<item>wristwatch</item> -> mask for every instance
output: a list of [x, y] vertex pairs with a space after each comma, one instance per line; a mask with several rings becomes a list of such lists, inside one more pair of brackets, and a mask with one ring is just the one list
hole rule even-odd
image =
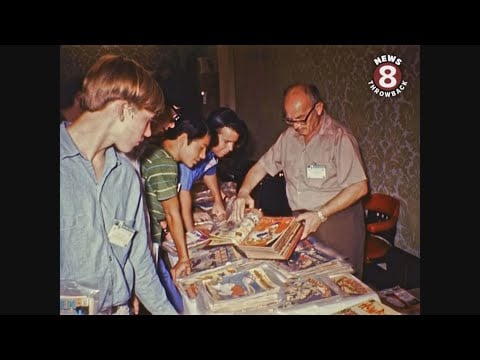
[[323, 214], [321, 210], [317, 211], [317, 214], [320, 219], [322, 223], [326, 221], [327, 219], [327, 217]]

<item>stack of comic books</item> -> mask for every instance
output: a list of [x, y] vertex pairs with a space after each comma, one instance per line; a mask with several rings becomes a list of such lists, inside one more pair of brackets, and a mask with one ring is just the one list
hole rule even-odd
[[192, 194], [193, 206], [207, 212], [211, 210], [214, 202], [213, 197], [210, 190], [208, 189], [206, 190], [201, 191], [193, 193]]
[[230, 222], [226, 222], [221, 226], [210, 233], [209, 238], [210, 240], [209, 245], [218, 245], [233, 244], [244, 253], [246, 257], [253, 259], [274, 259], [285, 260], [290, 257], [299, 241], [303, 231], [303, 225], [296, 221], [294, 217], [276, 217], [264, 216], [259, 209], [248, 209], [245, 215], [238, 223]]
[[200, 248], [190, 252], [190, 257], [191, 267], [192, 271], [191, 274], [213, 269], [226, 265], [243, 262], [246, 259], [232, 246], [216, 246], [218, 247], [204, 248]]
[[365, 301], [360, 303], [344, 309], [333, 314], [335, 315], [402, 315], [393, 309], [377, 300], [371, 300]]
[[315, 304], [319, 305], [322, 304], [338, 302], [341, 298], [339, 289], [335, 285], [327, 276], [316, 274], [318, 275], [308, 275], [291, 279], [290, 279], [285, 283], [284, 294], [280, 307], [283, 308], [295, 307], [297, 309], [305, 305]]
[[60, 315], [92, 315], [97, 314], [98, 290], [78, 283], [76, 281], [62, 280], [60, 283]]
[[373, 290], [350, 273], [329, 273], [304, 275], [286, 280], [284, 292], [284, 297], [280, 307], [284, 313], [294, 314], [299, 313], [305, 313], [306, 308], [310, 313], [325, 314], [331, 314], [343, 309], [371, 300], [379, 300], [378, 296]]
[[[196, 230], [186, 233], [186, 242], [189, 252], [193, 251], [194, 249], [201, 248], [206, 245], [209, 241], [208, 236], [208, 232], [203, 230], [196, 229]], [[162, 248], [172, 255], [177, 256], [177, 250], [174, 242], [171, 238], [162, 242]]]
[[94, 300], [92, 297], [84, 295], [60, 295], [60, 315], [92, 315], [95, 313]]
[[335, 285], [339, 292], [340, 298], [338, 299], [336, 309], [345, 308], [371, 300], [379, 301], [380, 300], [376, 292], [367, 285], [350, 273], [328, 273], [326, 275]]
[[371, 295], [376, 294], [374, 290], [354, 276], [349, 273], [331, 273], [327, 275], [332, 282], [338, 287], [340, 291], [340, 295], [343, 297], [365, 297]]
[[211, 269], [197, 272], [194, 272], [187, 276], [178, 279], [178, 288], [179, 290], [186, 300], [191, 300], [196, 301], [198, 297], [199, 291], [199, 285], [203, 280], [216, 279], [226, 275], [234, 274], [245, 267], [254, 264], [261, 263], [261, 261], [253, 261], [247, 264], [242, 260], [228, 264]]
[[210, 313], [214, 314], [223, 313], [235, 314], [240, 313], [265, 312], [276, 310], [281, 301], [281, 296], [282, 282], [277, 278], [275, 273], [270, 267], [268, 263], [250, 263], [239, 266], [231, 273], [223, 273], [201, 281], [198, 288], [201, 300], [200, 305], [205, 313]]
[[[210, 212], [213, 206], [214, 201], [211, 191], [205, 184], [201, 182], [196, 182], [193, 186], [191, 190], [193, 206], [206, 212]], [[235, 182], [230, 181], [226, 182], [222, 182], [220, 185], [221, 196], [225, 199], [224, 202], [225, 208], [230, 200], [235, 198], [237, 190], [237, 186]]]
[[299, 242], [290, 258], [284, 261], [276, 261], [271, 265], [286, 278], [293, 278], [307, 275], [322, 274], [333, 272], [353, 272], [353, 268], [335, 251], [319, 242], [316, 238], [310, 236]]

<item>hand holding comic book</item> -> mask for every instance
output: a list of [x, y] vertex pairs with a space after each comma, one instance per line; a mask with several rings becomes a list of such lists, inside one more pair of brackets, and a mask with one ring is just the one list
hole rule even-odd
[[302, 233], [303, 226], [292, 217], [275, 217], [263, 216], [262, 212], [258, 209], [247, 209], [244, 217], [238, 222], [230, 220], [225, 223], [209, 235], [209, 245], [219, 245], [232, 244], [239, 248], [248, 258], [259, 259], [273, 259], [284, 260], [289, 258], [298, 242]]
[[326, 220], [326, 217], [321, 218], [320, 216], [319, 218], [318, 212], [312, 211], [307, 211], [297, 216], [296, 220], [303, 223], [304, 224], [304, 228], [303, 233], [301, 237], [302, 241], [304, 239], [310, 234], [316, 231], [321, 224]]
[[229, 221], [238, 222], [245, 216], [246, 208], [250, 209], [254, 208], [254, 199], [247, 193], [239, 192], [233, 203], [232, 211], [228, 219]]

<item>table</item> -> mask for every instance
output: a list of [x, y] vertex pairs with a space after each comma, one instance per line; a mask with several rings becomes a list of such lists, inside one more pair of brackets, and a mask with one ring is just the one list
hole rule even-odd
[[[374, 300], [381, 302], [378, 294], [357, 278], [343, 268], [343, 271], [335, 272], [339, 276], [345, 277], [358, 283], [362, 287], [369, 290], [366, 294], [349, 296], [341, 295], [305, 304], [300, 304], [283, 309], [244, 312], [218, 313], [202, 310], [206, 308], [200, 305], [199, 301], [201, 302], [200, 296], [194, 299], [190, 298], [182, 289], [183, 301], [185, 310], [183, 314], [190, 315], [203, 315], [207, 314], [222, 315], [233, 315], [231, 314], [246, 315], [322, 315], [333, 314], [342, 310], [369, 300]], [[331, 282], [331, 286], [335, 286], [333, 279], [328, 278], [328, 274], [323, 274], [319, 280], [323, 280]], [[279, 284], [284, 282], [286, 278], [279, 274], [275, 274]], [[242, 266], [259, 266], [252, 263], [248, 262], [244, 262]], [[175, 263], [177, 259], [169, 254], [171, 263]], [[261, 261], [262, 264], [269, 266], [269, 261]], [[335, 288], [338, 294], [341, 294], [338, 288]], [[206, 273], [202, 272], [197, 274]]]

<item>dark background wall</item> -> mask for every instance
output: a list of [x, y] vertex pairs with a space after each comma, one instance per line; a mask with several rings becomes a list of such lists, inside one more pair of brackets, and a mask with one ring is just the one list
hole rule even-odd
[[156, 76], [161, 79], [175, 78], [187, 98], [194, 99], [198, 99], [194, 102], [200, 107], [200, 86], [198, 66], [198, 58], [204, 58], [208, 54], [209, 46], [199, 45], [69, 45], [60, 47], [60, 82], [63, 83], [67, 82], [74, 77], [84, 75], [90, 66], [102, 55], [109, 53], [117, 54], [126, 56], [136, 60], [148, 69], [155, 72]]

